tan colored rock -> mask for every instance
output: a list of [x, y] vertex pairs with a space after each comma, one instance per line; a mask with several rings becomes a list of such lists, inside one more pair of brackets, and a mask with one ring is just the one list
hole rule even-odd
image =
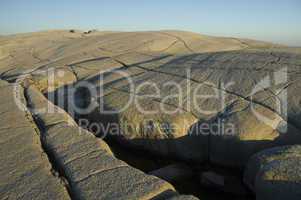
[[[179, 109], [170, 115], [164, 111], [153, 114], [146, 114], [138, 110], [136, 105], [131, 104], [129, 108], [113, 116], [104, 116], [100, 113], [102, 108], [97, 109], [87, 117], [92, 121], [105, 124], [110, 119], [122, 126], [126, 124], [132, 124], [133, 128], [121, 128], [123, 136], [116, 138], [121, 144], [144, 149], [156, 154], [201, 162], [210, 161], [219, 164], [235, 167], [243, 167], [251, 155], [263, 149], [273, 146], [297, 143], [300, 138], [296, 132], [299, 128], [300, 96], [293, 93], [301, 88], [298, 82], [298, 76], [300, 54], [291, 52], [284, 48], [283, 53], [280, 46], [264, 51], [263, 49], [273, 45], [257, 41], [229, 38], [220, 38], [179, 31], [139, 32], [94, 32], [83, 37], [80, 31], [73, 33], [66, 31], [51, 31], [31, 34], [23, 34], [1, 40], [6, 43], [5, 49], [12, 52], [17, 59], [0, 60], [0, 68], [3, 78], [14, 80], [18, 75], [27, 71], [30, 75], [30, 80], [41, 91], [51, 91], [63, 85], [72, 83], [76, 81], [87, 81], [98, 88], [103, 86], [104, 90], [92, 97], [93, 101], [103, 101], [109, 109], [117, 110], [123, 107], [132, 95], [137, 99], [141, 96], [155, 93], [150, 87], [141, 90], [139, 95], [132, 93], [125, 78], [116, 72], [124, 72], [131, 76], [136, 87], [147, 82], [156, 83], [162, 95], [160, 98], [148, 98], [140, 101], [139, 105], [145, 110], [155, 111], [162, 106], [169, 111]], [[287, 68], [287, 82], [274, 85], [254, 93], [251, 99], [255, 101], [255, 110], [276, 120], [279, 126], [287, 121], [284, 113], [278, 113], [278, 100], [287, 87], [289, 95], [288, 114], [290, 124], [289, 138], [281, 135], [277, 126], [271, 127], [261, 123], [253, 114], [253, 110], [249, 107], [252, 91], [263, 80], [267, 77], [273, 80], [272, 74], [281, 79], [282, 69]], [[238, 130], [234, 136], [228, 137], [216, 137], [194, 133], [190, 136], [191, 129], [197, 125], [220, 119], [220, 114], [225, 115], [226, 109], [231, 113], [224, 119], [228, 124], [232, 122]], [[165, 97], [177, 93], [176, 88], [164, 87], [164, 84], [171, 81], [179, 83], [184, 92], [189, 90], [186, 85], [188, 81], [192, 90], [199, 88], [199, 94], [209, 95], [216, 91], [226, 96], [224, 108], [216, 99], [200, 99], [193, 103], [194, 93], [182, 95], [184, 100], [179, 103], [177, 99], [169, 99], [165, 101]], [[47, 76], [39, 74], [39, 70], [46, 71], [54, 68], [54, 86], [49, 88], [49, 81]], [[75, 98], [79, 103], [86, 101], [87, 95], [79, 96]], [[197, 107], [207, 110], [214, 110], [211, 114], [200, 112]], [[17, 42], [24, 42], [24, 48], [20, 49]], [[235, 83], [224, 89], [222, 84]], [[56, 124], [58, 120], [54, 119], [48, 124]], [[99, 79], [99, 74], [103, 75], [103, 84]], [[6, 66], [24, 66], [10, 69]], [[187, 70], [190, 70], [191, 77], [187, 77]], [[54, 41], [49, 43], [49, 36]], [[60, 76], [61, 69], [65, 74]], [[231, 108], [235, 102], [239, 104]], [[279, 115], [274, 118], [274, 112]]]
[[76, 123], [71, 116], [67, 114], [64, 110], [59, 107], [54, 105], [46, 99], [40, 91], [34, 86], [30, 86], [26, 91], [27, 98], [29, 99], [28, 103], [32, 108], [31, 112], [33, 112], [40, 119], [40, 123], [42, 123], [42, 126], [46, 127], [57, 124], [62, 123], [68, 123], [71, 125], [76, 125]]
[[70, 68], [66, 67], [61, 67], [59, 68], [52, 68], [44, 70], [39, 70], [35, 72], [31, 73], [31, 78], [32, 84], [33, 84], [42, 92], [52, 92], [57, 89], [65, 85], [71, 84], [77, 81], [76, 73], [75, 75]]
[[[104, 74], [103, 85], [99, 85], [95, 78], [90, 76], [86, 80], [98, 86], [103, 87], [103, 91], [92, 97], [102, 104], [97, 109], [86, 117], [93, 122], [103, 124], [116, 123], [120, 125], [121, 129], [119, 133], [111, 132], [121, 144], [140, 149], [144, 149], [156, 154], [201, 162], [211, 161], [216, 164], [239, 168], [243, 168], [254, 153], [273, 146], [301, 143], [298, 124], [301, 119], [297, 116], [301, 109], [298, 105], [300, 95], [294, 94], [293, 89], [288, 89], [288, 110], [287, 115], [279, 110], [279, 104], [285, 106], [285, 99], [281, 100], [281, 92], [285, 91], [286, 85], [291, 82], [287, 88], [293, 87], [295, 91], [301, 88], [296, 82], [299, 76], [293, 72], [298, 71], [299, 54], [274, 52], [269, 53], [257, 50], [240, 51], [197, 54], [167, 57], [158, 57], [153, 61], [136, 64], [127, 64], [125, 54], [122, 61], [125, 66], [109, 73]], [[164, 85], [169, 82], [178, 83], [184, 94], [180, 95], [183, 101], [173, 98], [166, 97], [177, 94], [178, 88]], [[129, 83], [121, 76], [116, 75], [115, 71], [129, 74], [136, 90], [132, 90]], [[220, 95], [224, 98], [202, 98], [195, 100], [194, 90], [200, 95]], [[203, 132], [194, 128], [205, 124], [214, 129], [221, 128], [222, 130], [211, 130]], [[263, 82], [270, 84], [276, 75], [281, 83], [268, 85], [266, 89]], [[117, 111], [121, 111], [114, 114], [103, 115], [103, 111]], [[149, 85], [141, 89], [141, 85], [152, 82], [155, 86]], [[155, 87], [159, 89], [160, 95], [155, 97], [157, 91]], [[287, 66], [286, 72], [282, 72], [283, 66]], [[191, 76], [189, 78], [186, 70], [190, 71]], [[76, 99], [85, 99], [79, 95]], [[281, 77], [288, 81], [281, 82]], [[287, 131], [283, 130], [287, 123]]]
[[[168, 183], [153, 176], [147, 175], [140, 171], [129, 166], [124, 162], [115, 158], [107, 144], [90, 133], [75, 125], [69, 125], [66, 123], [63, 115], [58, 115], [57, 118], [60, 122], [47, 128], [41, 123], [43, 142], [49, 153], [54, 159], [58, 167], [63, 173], [70, 185], [72, 194], [80, 199], [150, 199], [169, 191], [174, 191], [174, 188]], [[32, 89], [28, 89], [29, 94], [28, 99], [32, 109], [39, 108], [43, 105], [47, 106], [46, 99], [44, 96], [36, 94], [37, 90]], [[33, 113], [38, 121], [42, 120], [47, 120], [53, 116], [43, 115]]]
[[270, 47], [272, 44], [248, 40], [243, 43], [236, 39], [230, 38], [214, 37], [181, 31], [162, 31], [140, 32], [120, 32], [96, 31], [89, 34], [82, 34], [82, 31], [75, 30], [71, 32], [68, 30], [54, 30], [34, 33], [19, 34], [12, 36], [2, 37], [0, 43], [1, 48], [0, 53], [0, 74], [2, 69], [8, 66], [13, 66], [19, 69], [18, 73], [10, 73], [5, 75], [13, 76], [30, 69], [46, 69], [50, 67], [61, 67], [80, 60], [97, 58], [101, 55], [106, 56], [117, 56], [131, 52], [137, 52], [141, 55], [146, 54], [181, 54], [206, 52], [225, 51], [242, 49], [246, 48], [246, 44], [253, 46], [252, 44], [258, 44], [263, 47]]
[[[0, 97], [0, 159], [0, 199], [70, 199], [69, 195], [62, 181], [52, 173], [52, 168], [47, 156], [43, 150], [40, 140], [40, 136], [36, 128], [28, 114], [18, 108], [14, 99], [14, 87], [1, 81], [2, 85], [0, 88], [1, 99]], [[24, 94], [20, 88], [20, 94]]]

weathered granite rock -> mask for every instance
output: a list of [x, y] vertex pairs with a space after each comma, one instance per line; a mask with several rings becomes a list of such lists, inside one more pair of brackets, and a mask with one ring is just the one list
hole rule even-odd
[[0, 95], [1, 93], [0, 104], [0, 171], [0, 199], [70, 199], [66, 188], [61, 180], [53, 174], [51, 165], [44, 151], [40, 142], [40, 136], [33, 122], [28, 113], [17, 107], [15, 99], [15, 92], [20, 92], [20, 100], [24, 102], [23, 92], [21, 88], [17, 88], [1, 80]]
[[[296, 83], [299, 77], [299, 62], [301, 58], [299, 54], [275, 52], [251, 51], [234, 51], [232, 52], [224, 52], [168, 57], [159, 57], [153, 61], [140, 62], [136, 64], [128, 64], [122, 60], [124, 67], [104, 73], [100, 82], [98, 75], [88, 77], [86, 80], [104, 90], [92, 97], [101, 105], [95, 111], [86, 116], [89, 120], [107, 125], [117, 123], [120, 127], [119, 132], [110, 132], [121, 144], [144, 149], [156, 154], [201, 162], [208, 161], [225, 166], [242, 168], [247, 162], [249, 157], [258, 151], [278, 145], [293, 144], [301, 143], [300, 128], [298, 124], [300, 119], [296, 113], [300, 113], [300, 107], [297, 102], [301, 100], [299, 95], [289, 88], [301, 89], [300, 85]], [[287, 89], [287, 114], [279, 110], [279, 106], [285, 106], [285, 99], [281, 99], [281, 93]], [[131, 79], [132, 84], [120, 74], [127, 73]], [[111, 114], [103, 115], [104, 111], [121, 111]], [[279, 83], [270, 84], [275, 75]], [[195, 99], [196, 95], [203, 95], [199, 98]], [[79, 95], [77, 99], [86, 98]], [[204, 127], [209, 129], [204, 131]]]
[[[123, 145], [146, 150], [162, 156], [170, 156], [191, 161], [204, 162], [209, 161], [218, 165], [240, 168], [245, 166], [250, 156], [259, 151], [275, 146], [291, 144], [300, 144], [300, 109], [301, 95], [297, 92], [301, 89], [300, 74], [301, 55], [298, 51], [266, 43], [232, 38], [220, 38], [179, 31], [136, 32], [94, 32], [90, 34], [82, 34], [79, 30], [72, 33], [68, 31], [50, 31], [5, 37], [0, 38], [0, 78], [13, 82], [21, 78], [28, 77], [22, 84], [26, 86], [33, 84], [39, 89], [29, 87], [27, 95], [33, 108], [49, 108], [57, 112], [51, 113], [38, 109], [32, 110], [41, 129], [45, 145], [52, 148], [47, 149], [57, 162], [76, 192], [80, 191], [80, 197], [99, 195], [104, 198], [117, 197], [124, 191], [126, 198], [143, 197], [175, 196], [172, 187], [162, 180], [151, 177], [124, 165], [124, 163], [114, 158], [107, 145], [89, 133], [82, 137], [72, 118], [61, 109], [49, 103], [38, 91], [55, 93], [64, 89], [58, 87], [68, 84], [80, 85], [86, 81], [96, 87], [97, 92], [91, 96], [84, 92], [76, 95], [74, 101], [82, 105], [91, 102], [102, 102], [92, 113], [78, 116], [87, 118], [91, 121], [106, 125], [111, 122], [116, 122], [120, 127], [117, 134], [111, 127], [109, 134]], [[1, 131], [12, 127], [27, 126], [17, 113], [4, 114], [10, 111], [11, 106], [15, 107], [10, 99], [5, 98], [0, 106], [1, 119], [0, 123]], [[115, 170], [120, 175], [116, 178], [121, 185], [117, 193], [110, 192], [101, 195], [94, 184], [107, 177], [112, 177]], [[130, 183], [125, 181], [132, 173], [134, 181], [146, 178], [134, 192], [123, 189]], [[223, 126], [215, 123], [220, 121], [226, 125], [233, 125], [229, 135], [215, 135], [216, 129]], [[140, 103], [132, 103], [122, 112], [107, 115], [102, 112], [121, 109], [132, 96]], [[49, 85], [49, 77], [41, 72], [53, 71], [53, 84]], [[128, 80], [122, 74], [126, 73], [132, 80], [136, 90], [131, 90]], [[173, 84], [177, 82], [184, 94], [177, 96], [179, 88]], [[99, 185], [106, 187], [116, 183], [112, 181]], [[0, 88], [6, 87], [7, 83], [0, 80]], [[91, 166], [82, 171], [85, 161]], [[110, 159], [111, 166], [101, 162]], [[143, 189], [149, 180], [151, 188]], [[216, 132], [229, 133], [227, 128]], [[64, 100], [69, 98], [69, 94], [62, 94]], [[197, 130], [198, 126], [212, 130]], [[74, 183], [70, 181], [77, 178], [82, 181]], [[163, 190], [157, 189], [156, 183], [162, 186]], [[146, 113], [146, 111], [158, 111], [157, 113]], [[199, 94], [203, 97], [194, 99]], [[95, 156], [103, 159], [98, 161]], [[8, 92], [2, 92], [1, 97]], [[4, 144], [10, 141], [5, 139]]]
[[[223, 135], [210, 135], [209, 142], [210, 149], [209, 152], [210, 161], [221, 165], [235, 167], [244, 167], [250, 157], [258, 151], [271, 147], [286, 144], [301, 144], [301, 136], [300, 131], [290, 124], [287, 124], [287, 130], [283, 132], [280, 126], [287, 123], [279, 115], [260, 105], [256, 105], [251, 108], [247, 104], [246, 107], [240, 108], [236, 108], [236, 106], [232, 106], [226, 113], [217, 117], [216, 122], [222, 122], [222, 125], [227, 127], [232, 124], [235, 130], [228, 135], [226, 131]], [[256, 117], [255, 112], [272, 120], [274, 124], [270, 123], [266, 123], [261, 119]]]
[[33, 83], [30, 83], [34, 85], [42, 92], [51, 92], [65, 85], [71, 84], [77, 81], [77, 74], [76, 74], [68, 67], [56, 67], [58, 68], [53, 68], [42, 70], [38, 70], [34, 72], [31, 73], [30, 81]]
[[[124, 162], [115, 158], [106, 143], [96, 137], [87, 131], [84, 130], [75, 125], [68, 125], [65, 116], [60, 113], [57, 117], [59, 122], [49, 127], [45, 126], [43, 122], [39, 125], [42, 130], [43, 143], [48, 152], [54, 159], [58, 167], [62, 172], [70, 184], [70, 189], [72, 194], [80, 199], [150, 199], [162, 194], [167, 191], [174, 191], [174, 188], [168, 183], [153, 176], [147, 175], [140, 171], [129, 166]], [[29, 88], [27, 96], [32, 109], [40, 108], [43, 105], [47, 106], [47, 99], [41, 95], [38, 95], [39, 91], [33, 88]], [[49, 119], [49, 116], [44, 116], [38, 113], [35, 116], [38, 122]]]
[[[72, 125], [76, 125], [76, 123], [71, 116], [67, 114], [64, 110], [59, 107], [54, 105], [46, 99], [42, 93], [34, 86], [29, 86], [26, 90], [26, 94], [28, 99], [30, 99], [31, 100], [27, 103], [34, 109], [30, 110], [37, 116], [42, 124], [43, 127], [46, 127], [58, 124], [63, 122], [68, 123]], [[34, 105], [30, 105], [33, 104], [34, 102]]]
[[[268, 166], [271, 164], [276, 167], [276, 168], [279, 167], [274, 165], [285, 165], [286, 162], [291, 162], [288, 160], [296, 160], [296, 163], [298, 159], [299, 161], [301, 157], [301, 146], [299, 145], [293, 145], [291, 146], [284, 146], [271, 148], [260, 152], [252, 156], [248, 162], [248, 164], [246, 167], [244, 174], [244, 181], [246, 185], [248, 185], [249, 188], [255, 192], [255, 182], [257, 178], [258, 174], [262, 174], [267, 173], [265, 172], [260, 173], [263, 169], [265, 171], [268, 169], [272, 169], [272, 168]], [[295, 166], [291, 166], [292, 169], [295, 169]], [[263, 179], [262, 175], [258, 178]], [[272, 164], [273, 162], [276, 164]], [[283, 159], [283, 164], [282, 162]]]
[[[87, 117], [92, 121], [104, 124], [115, 121], [120, 127], [122, 136], [116, 137], [122, 144], [137, 148], [142, 148], [156, 154], [201, 162], [209, 161], [219, 164], [234, 167], [243, 167], [251, 155], [263, 149], [273, 146], [300, 143], [300, 137], [298, 133], [300, 121], [300, 105], [301, 97], [293, 92], [301, 89], [298, 79], [300, 75], [300, 55], [280, 46], [265, 50], [270, 44], [247, 40], [228, 38], [214, 38], [191, 33], [176, 31], [129, 33], [94, 32], [83, 37], [80, 32], [57, 31], [36, 33], [31, 35], [27, 34], [1, 40], [5, 45], [5, 52], [10, 52], [16, 59], [7, 58], [0, 61], [1, 77], [10, 80], [16, 79], [17, 75], [25, 72], [31, 74], [31, 81], [43, 92], [78, 81], [78, 85], [86, 81], [95, 86], [96, 90], [103, 88], [99, 93], [93, 95], [89, 101], [86, 95], [76, 97], [76, 102], [93, 101], [100, 101], [104, 104], [105, 110], [117, 110], [122, 108], [133, 95], [136, 103], [130, 103], [129, 107], [118, 114], [110, 115], [103, 115], [102, 105]], [[203, 134], [198, 131], [193, 130], [195, 126], [205, 124], [214, 125], [219, 120], [224, 120], [226, 125], [232, 124], [235, 131], [234, 135], [224, 136], [212, 134]], [[55, 84], [49, 88], [48, 79], [39, 73], [40, 69], [45, 71], [50, 70], [54, 67]], [[254, 110], [261, 115], [273, 119], [272, 126], [265, 123], [254, 114]], [[288, 97], [287, 114], [279, 111], [279, 103], [284, 106], [286, 101], [282, 98], [286, 92]], [[136, 89], [140, 87], [139, 91], [133, 91], [129, 86], [129, 81], [120, 73], [126, 73], [131, 78]], [[288, 134], [283, 135], [281, 131], [285, 122], [289, 121]], [[171, 83], [178, 83], [183, 93], [180, 100], [176, 96], [168, 97], [179, 93], [179, 88]], [[25, 47], [20, 50], [15, 40], [24, 42]], [[156, 84], [156, 88], [150, 85], [141, 88], [147, 82]], [[199, 93], [208, 97], [194, 99]], [[148, 114], [144, 111], [155, 111], [159, 109], [158, 113]], [[10, 69], [5, 66], [24, 66]], [[158, 88], [161, 95], [155, 96]], [[61, 69], [65, 74], [60, 77]], [[220, 96], [219, 100], [211, 95]], [[50, 36], [54, 42], [48, 42]]]
[[[107, 57], [120, 57], [118, 56], [128, 57], [126, 54], [136, 53], [136, 57], [141, 57], [146, 55], [151, 56], [154, 54], [179, 54], [224, 51], [243, 49], [248, 46], [253, 47], [269, 47], [273, 46], [272, 44], [248, 40], [242, 40], [230, 38], [213, 37], [182, 31], [164, 31], [142, 32], [114, 32], [104, 31], [102, 32], [96, 31], [91, 34], [87, 34], [83, 35], [81, 31], [70, 32], [69, 30], [60, 30], [58, 31], [48, 31], [15, 35], [1, 38], [0, 45], [0, 74], [7, 78], [12, 79], [26, 71], [36, 69], [46, 69], [52, 67], [60, 67], [85, 60], [92, 60], [96, 61], [100, 58]], [[84, 62], [73, 67], [75, 71], [85, 69]], [[92, 75], [95, 71], [89, 69], [84, 72]]]

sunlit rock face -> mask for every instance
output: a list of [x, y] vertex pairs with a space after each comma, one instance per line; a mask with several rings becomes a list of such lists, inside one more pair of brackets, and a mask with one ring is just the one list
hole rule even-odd
[[[52, 31], [19, 35], [0, 39], [6, 56], [0, 60], [1, 78], [11, 81], [18, 81], [21, 74], [29, 77], [21, 76], [27, 84], [34, 84], [41, 91], [48, 94], [49, 99], [65, 109], [87, 128], [92, 130], [96, 135], [112, 137], [123, 145], [146, 150], [157, 155], [201, 162], [206, 161], [226, 166], [243, 167], [250, 156], [260, 150], [277, 145], [300, 143], [300, 97], [299, 93], [301, 86], [299, 81], [301, 57], [297, 50], [257, 41], [228, 38], [211, 37], [182, 31], [126, 32], [103, 32], [93, 31], [88, 34], [77, 31]], [[88, 112], [81, 112], [89, 106]], [[74, 87], [66, 89], [66, 85]], [[18, 45], [22, 41], [22, 46]]]
[[119, 140], [122, 144], [148, 150], [151, 152], [166, 156], [173, 156], [183, 159], [202, 162], [207, 161], [226, 166], [237, 167], [243, 167], [250, 156], [260, 150], [279, 145], [300, 143], [300, 133], [299, 128], [300, 119], [296, 113], [300, 113], [300, 95], [294, 93], [301, 89], [298, 85], [299, 67], [300, 56], [288, 53], [253, 51], [238, 51], [161, 57], [134, 64], [127, 64], [121, 60], [123, 66], [115, 70], [89, 77], [85, 80], [94, 85], [99, 85], [102, 91], [93, 96], [99, 106], [87, 118], [107, 125], [118, 124], [118, 128], [112, 127], [110, 134]]
[[[115, 32], [67, 30], [69, 31], [49, 31], [0, 37], [0, 122], [1, 164], [0, 198], [45, 199], [186, 199], [196, 199], [191, 196], [180, 196], [172, 185], [164, 180], [171, 181], [200, 176], [226, 193], [248, 193], [240, 179], [225, 171], [229, 167], [245, 172], [244, 182], [256, 195], [257, 199], [268, 199], [279, 198], [300, 199], [300, 149], [298, 145], [282, 147], [301, 143], [301, 97], [300, 93], [301, 61], [300, 49], [281, 46], [268, 43], [244, 39], [213, 37], [181, 31]], [[140, 152], [143, 158], [156, 166], [147, 175], [125, 162], [130, 157], [136, 158], [132, 152]], [[116, 159], [116, 146], [122, 150], [124, 161]], [[158, 159], [166, 161], [166, 167], [158, 169]], [[235, 184], [223, 184], [229, 180]], [[184, 168], [181, 161], [186, 161]]]

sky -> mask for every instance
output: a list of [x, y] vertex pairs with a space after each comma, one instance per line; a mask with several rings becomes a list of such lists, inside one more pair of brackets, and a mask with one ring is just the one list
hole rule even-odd
[[35, 0], [0, 0], [0, 34], [4, 35], [25, 32], [29, 32], [52, 29], [79, 29], [86, 30], [91, 29], [121, 31], [166, 30], [182, 30], [217, 36], [224, 36], [246, 38], [268, 41], [293, 46], [301, 46], [301, 0], [126, 0]]

